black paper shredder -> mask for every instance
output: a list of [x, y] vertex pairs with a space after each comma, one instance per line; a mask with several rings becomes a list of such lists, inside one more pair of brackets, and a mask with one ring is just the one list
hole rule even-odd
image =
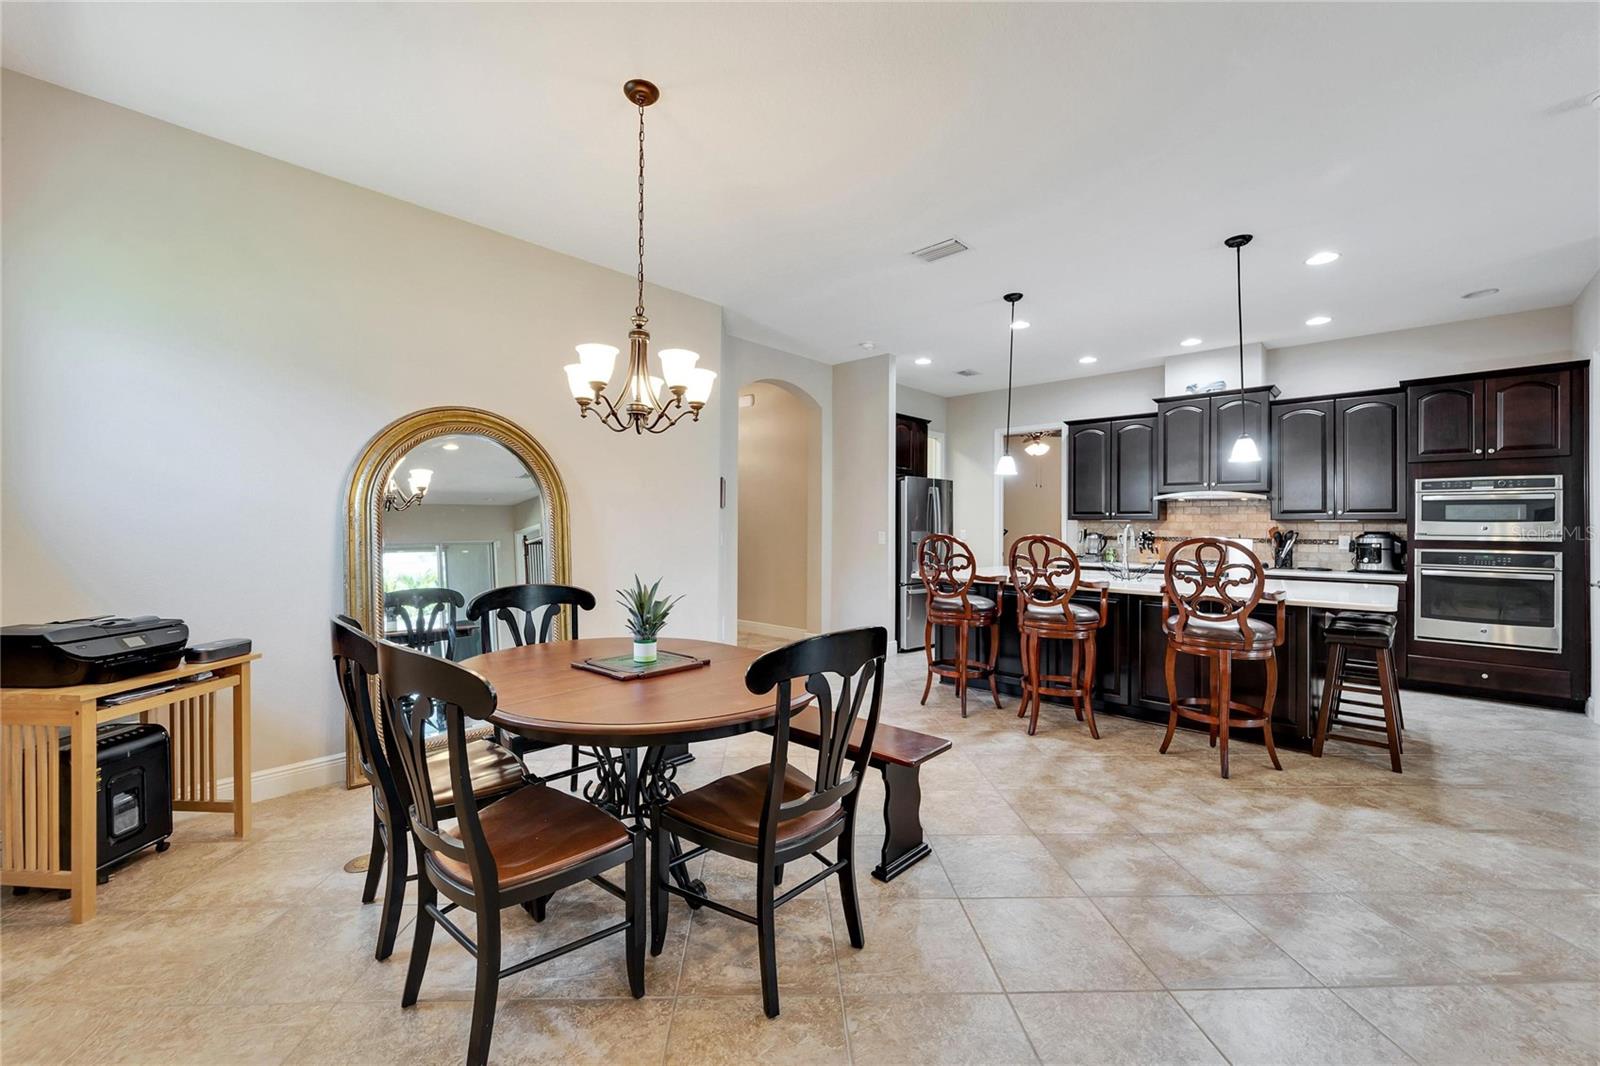
[[[114, 723], [101, 724], [97, 730], [97, 781], [96, 804], [97, 870], [105, 869], [152, 845], [163, 852], [173, 831], [170, 735], [160, 724]], [[60, 843], [63, 868], [70, 868], [71, 784], [71, 735], [62, 733], [59, 768], [61, 809]]]

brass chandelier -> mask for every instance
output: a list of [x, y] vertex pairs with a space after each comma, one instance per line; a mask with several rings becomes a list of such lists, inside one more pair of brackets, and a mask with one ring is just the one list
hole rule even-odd
[[660, 350], [661, 376], [651, 375], [648, 361], [650, 337], [644, 307], [644, 186], [645, 108], [658, 101], [660, 94], [654, 83], [634, 78], [623, 85], [623, 93], [638, 108], [637, 300], [629, 336], [629, 364], [619, 390], [621, 399], [615, 402], [606, 394], [620, 349], [600, 342], [576, 345], [580, 362], [564, 366], [572, 395], [585, 419], [592, 410], [602, 424], [616, 432], [663, 433], [688, 415], [694, 422], [710, 396], [716, 376], [714, 371], [696, 366], [700, 355], [685, 348]]

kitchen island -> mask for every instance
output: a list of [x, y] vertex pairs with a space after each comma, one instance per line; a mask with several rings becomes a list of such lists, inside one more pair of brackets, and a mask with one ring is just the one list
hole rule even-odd
[[[1273, 713], [1275, 740], [1292, 747], [1309, 748], [1327, 659], [1321, 629], [1330, 611], [1397, 612], [1401, 587], [1391, 581], [1316, 580], [1267, 577], [1265, 592], [1284, 592], [1287, 606], [1285, 642], [1278, 650], [1279, 681]], [[1085, 569], [1085, 580], [1109, 585], [1107, 624], [1098, 637], [1094, 700], [1097, 713], [1118, 713], [1165, 721], [1170, 707], [1165, 679], [1166, 636], [1162, 629], [1162, 575], [1159, 567], [1143, 576]], [[1021, 691], [1020, 644], [1016, 621], [1016, 596], [1003, 566], [978, 566], [973, 589], [1001, 603], [1000, 644], [997, 667], [1001, 691], [1019, 698]], [[1265, 668], [1260, 662], [1239, 662], [1234, 669], [1233, 689], [1236, 698], [1259, 703], [1265, 688]], [[1204, 660], [1186, 655], [1178, 658], [1177, 678], [1180, 698], [1202, 692]], [[1071, 654], [1066, 641], [1046, 642], [1043, 666], [1049, 673], [1065, 673]], [[938, 632], [938, 655], [953, 655], [953, 629]], [[1266, 621], [1275, 621], [1277, 606], [1263, 601], [1253, 615]], [[1081, 588], [1075, 601], [1097, 606], [1099, 592]]]

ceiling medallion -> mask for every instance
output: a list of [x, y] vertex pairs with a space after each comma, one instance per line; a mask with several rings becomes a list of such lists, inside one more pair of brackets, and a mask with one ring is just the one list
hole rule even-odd
[[629, 364], [615, 403], [606, 393], [620, 349], [600, 342], [576, 345], [580, 362], [564, 366], [572, 395], [585, 419], [593, 410], [602, 424], [617, 432], [663, 433], [688, 415], [695, 422], [709, 397], [717, 374], [713, 370], [696, 367], [700, 355], [687, 349], [660, 350], [661, 376], [651, 375], [648, 362], [650, 337], [644, 307], [644, 269], [645, 109], [661, 97], [656, 85], [641, 79], [631, 79], [623, 87], [624, 95], [638, 108], [637, 298], [629, 334]]

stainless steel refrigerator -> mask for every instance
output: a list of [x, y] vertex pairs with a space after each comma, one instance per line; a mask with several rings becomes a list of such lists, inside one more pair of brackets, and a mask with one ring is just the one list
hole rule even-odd
[[931, 533], [950, 534], [952, 529], [953, 487], [950, 480], [905, 475], [898, 479], [896, 542], [897, 590], [897, 646], [902, 653], [924, 648], [926, 613], [926, 594], [919, 575], [918, 548], [923, 538]]

